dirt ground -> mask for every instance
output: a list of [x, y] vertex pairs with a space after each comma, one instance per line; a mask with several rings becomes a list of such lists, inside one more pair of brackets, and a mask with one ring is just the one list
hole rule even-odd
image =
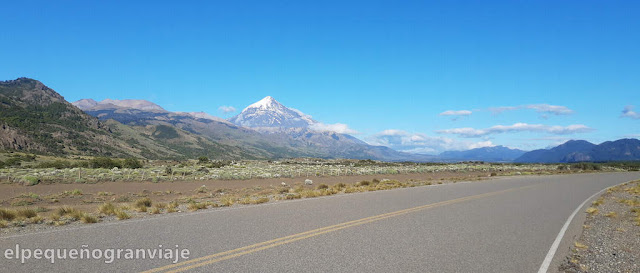
[[[250, 189], [257, 191], [282, 187], [281, 183], [285, 182], [287, 186], [302, 185], [305, 179], [313, 179], [313, 186], [305, 186], [311, 188], [321, 184], [333, 185], [338, 183], [353, 184], [365, 180], [380, 179], [390, 179], [402, 182], [417, 181], [431, 181], [435, 184], [439, 182], [467, 180], [475, 180], [488, 177], [491, 173], [485, 172], [469, 172], [465, 173], [451, 172], [439, 172], [435, 173], [421, 173], [382, 175], [333, 176], [300, 178], [287, 178], [236, 180], [180, 181], [155, 183], [149, 182], [103, 182], [95, 184], [41, 184], [33, 186], [25, 186], [14, 184], [0, 184], [0, 206], [9, 208], [32, 207], [36, 206], [45, 207], [57, 207], [67, 205], [83, 208], [89, 208], [94, 207], [106, 201], [119, 202], [128, 202], [140, 197], [149, 197], [155, 202], [167, 202], [182, 197], [197, 195], [196, 190], [203, 185], [210, 191], [246, 191]], [[64, 193], [78, 189], [82, 194]]]

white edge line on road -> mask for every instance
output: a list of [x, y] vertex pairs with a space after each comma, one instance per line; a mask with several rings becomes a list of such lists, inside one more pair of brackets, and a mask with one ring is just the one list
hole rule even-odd
[[584, 206], [588, 201], [601, 194], [608, 189], [630, 182], [628, 181], [621, 183], [608, 187], [597, 192], [582, 202], [573, 212], [569, 217], [561, 229], [545, 258], [538, 271], [538, 273], [547, 273], [548, 269], [563, 238], [570, 224], [575, 216]]

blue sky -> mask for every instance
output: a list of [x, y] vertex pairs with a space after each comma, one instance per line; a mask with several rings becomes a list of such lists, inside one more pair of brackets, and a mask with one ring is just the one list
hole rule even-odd
[[[374, 144], [384, 144], [400, 150], [431, 153], [490, 145], [503, 145], [530, 150], [555, 145], [569, 139], [585, 139], [596, 143], [626, 137], [640, 137], [640, 34], [640, 1], [234, 1], [188, 1], [184, 2], [140, 1], [11, 1], [3, 4], [4, 13], [0, 20], [0, 79], [6, 80], [24, 76], [38, 79], [72, 101], [83, 98], [148, 99], [172, 111], [203, 111], [226, 118], [238, 113], [222, 113], [220, 106], [232, 106], [238, 110], [268, 95], [327, 124], [341, 123], [358, 132], [355, 136]], [[470, 111], [461, 116], [440, 115], [444, 111]]]

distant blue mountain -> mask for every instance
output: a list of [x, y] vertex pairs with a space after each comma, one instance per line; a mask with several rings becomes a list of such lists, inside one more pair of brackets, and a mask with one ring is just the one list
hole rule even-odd
[[584, 162], [622, 161], [636, 161], [640, 160], [640, 140], [636, 139], [620, 139], [620, 140], [604, 142], [598, 145], [582, 140], [572, 140], [553, 148], [536, 150], [528, 152], [518, 158], [513, 162], [528, 163], [561, 163]]
[[507, 147], [501, 146], [495, 146], [493, 147], [487, 147], [479, 148], [463, 151], [447, 151], [442, 153], [438, 156], [440, 160], [447, 161], [474, 161], [497, 162], [510, 162], [519, 157], [526, 152], [518, 149], [511, 149]]

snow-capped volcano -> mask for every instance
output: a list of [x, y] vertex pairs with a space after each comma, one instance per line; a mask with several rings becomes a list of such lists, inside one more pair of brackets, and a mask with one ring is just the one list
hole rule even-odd
[[254, 128], [266, 127], [279, 128], [306, 128], [315, 123], [317, 123], [311, 117], [297, 110], [288, 108], [283, 105], [270, 96], [267, 96], [261, 100], [248, 106], [239, 114], [229, 119], [229, 121], [237, 125]]

